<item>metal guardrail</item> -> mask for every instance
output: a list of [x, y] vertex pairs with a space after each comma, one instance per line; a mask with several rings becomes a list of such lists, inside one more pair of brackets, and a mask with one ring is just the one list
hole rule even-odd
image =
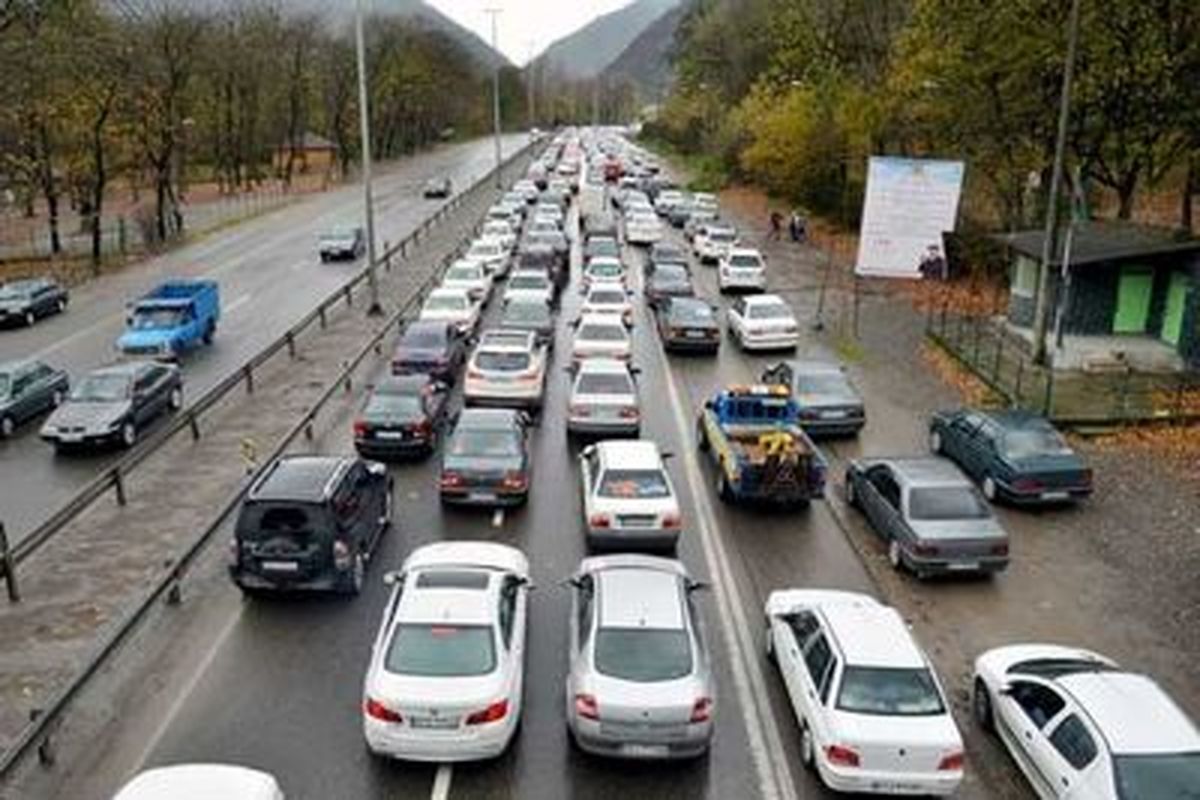
[[[10, 600], [19, 602], [16, 568], [48, 542], [64, 527], [110, 491], [114, 492], [118, 505], [126, 505], [125, 476], [161, 447], [186, 428], [197, 441], [201, 436], [199, 418], [244, 382], [247, 393], [254, 393], [254, 373], [284, 349], [294, 358], [296, 338], [315, 323], [325, 329], [329, 310], [343, 301], [352, 307], [354, 290], [366, 281], [369, 267], [364, 267], [351, 279], [333, 292], [283, 334], [177, 414], [113, 465], [84, 485], [76, 494], [30, 532], [10, 547], [5, 536], [0, 536], [0, 574], [8, 583]], [[491, 188], [495, 172], [495, 168], [479, 179], [464, 192], [457, 194], [400, 241], [386, 250], [375, 266], [390, 270], [393, 257], [406, 258], [409, 250], [449, 214], [457, 210], [479, 191]], [[530, 152], [537, 143], [529, 143], [501, 165], [503, 170]]]
[[[450, 259], [446, 258], [343, 368], [315, 402], [280, 440], [252, 474], [224, 502], [213, 519], [135, 607], [114, 626], [75, 676], [51, 698], [46, 707], [34, 715], [11, 746], [0, 757], [0, 779], [6, 778], [35, 748], [40, 762], [48, 766], [54, 764], [53, 730], [68, 705], [162, 598], [175, 604], [182, 600], [180, 581], [215, 534], [224, 526], [258, 476], [301, 437], [311, 438], [313, 421], [335, 394], [348, 388], [352, 376], [364, 359], [378, 350], [387, 336], [398, 331], [398, 324], [415, 311], [442, 274]], [[365, 279], [365, 269], [300, 322], [187, 409], [173, 425], [120, 463], [126, 470], [145, 459], [172, 436], [189, 426], [196, 437], [195, 414], [207, 409], [244, 380], [251, 388], [253, 369], [284, 348], [292, 348], [296, 334], [317, 319], [324, 319], [325, 311], [344, 296], [349, 303], [351, 289]], [[88, 487], [51, 519], [58, 523], [30, 549], [25, 549], [26, 557], [109, 487], [120, 487], [120, 479], [107, 475], [93, 483], [104, 488]], [[494, 169], [438, 212], [383, 256], [384, 261], [418, 241], [420, 236], [448, 214], [462, 206], [463, 199], [488, 186], [494, 177]], [[0, 570], [10, 571], [13, 558], [30, 536], [10, 552], [5, 548], [4, 529], [0, 523]], [[502, 170], [517, 162], [537, 145], [532, 142], [502, 164]], [[10, 584], [10, 591], [16, 591], [15, 579]], [[86, 496], [87, 504], [74, 506]]]

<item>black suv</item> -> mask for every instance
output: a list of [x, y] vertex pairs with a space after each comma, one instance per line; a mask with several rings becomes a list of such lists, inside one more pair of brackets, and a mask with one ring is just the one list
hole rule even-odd
[[356, 596], [362, 589], [366, 565], [391, 521], [392, 482], [383, 464], [351, 457], [319, 456], [285, 456], [271, 463], [250, 488], [237, 519], [231, 555], [230, 573], [233, 580], [247, 594], [271, 591], [307, 590], [332, 591]]

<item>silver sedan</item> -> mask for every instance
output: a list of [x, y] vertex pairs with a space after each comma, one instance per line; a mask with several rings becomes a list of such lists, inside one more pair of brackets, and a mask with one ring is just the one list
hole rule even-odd
[[574, 593], [570, 623], [570, 666], [565, 695], [567, 720], [571, 738], [578, 747], [590, 753], [630, 759], [662, 759], [698, 757], [708, 751], [713, 731], [715, 687], [692, 593], [703, 585], [691, 580], [680, 561], [638, 554], [586, 558], [570, 581]]

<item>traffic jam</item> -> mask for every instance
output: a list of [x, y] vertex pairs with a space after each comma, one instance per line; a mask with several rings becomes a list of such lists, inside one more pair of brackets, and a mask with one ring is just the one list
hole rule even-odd
[[[838, 361], [798, 359], [808, 325], [779, 293], [768, 257], [742, 241], [714, 195], [683, 190], [646, 152], [604, 128], [562, 132], [486, 216], [402, 331], [385, 373], [368, 386], [337, 453], [285, 455], [259, 472], [236, 517], [228, 575], [251, 602], [284, 602], [311, 591], [357, 597], [374, 581], [388, 590], [361, 676], [360, 735], [370, 756], [384, 762], [462, 763], [497, 759], [532, 730], [520, 724], [530, 703], [555, 705], [570, 748], [604, 764], [675, 761], [698, 770], [727, 723], [789, 727], [782, 752], [748, 739], [760, 786], [740, 796], [758, 796], [781, 755], [833, 792], [953, 796], [971, 770], [960, 725], [969, 724], [995, 738], [1037, 797], [1185, 800], [1200, 788], [1200, 732], [1154, 679], [1079, 646], [1016, 641], [977, 654], [970, 679], [970, 720], [955, 718], [948, 686], [965, 677], [940, 675], [906, 618], [868, 592], [836, 582], [775, 584], [744, 627], [726, 612], [727, 585], [709, 536], [727, 515], [753, 525], [799, 525], [835, 490], [881, 540], [889, 564], [913, 582], [981, 580], [1020, 566], [994, 507], [1087, 503], [1092, 472], [1048, 422], [1031, 414], [962, 409], [935, 414], [925, 432], [928, 452], [858, 457], [835, 471], [825, 443], [857, 437], [872, 405]], [[556, 561], [558, 587], [533, 580], [546, 553], [505, 541], [504, 527], [545, 491], [549, 505], [578, 501], [577, 529], [555, 532], [578, 541], [584, 557], [571, 565]], [[377, 563], [381, 545], [407, 525], [399, 482], [426, 472], [448, 523], [440, 540], [407, 548], [396, 563]], [[527, 656], [546, 632], [531, 614], [553, 592], [565, 592], [567, 649], [562, 683], [527, 680]], [[752, 721], [746, 700], [755, 684], [744, 665], [725, 665], [740, 636], [753, 639], [755, 658], [777, 684]], [[248, 786], [291, 793], [287, 776], [209, 764]], [[166, 771], [199, 767], [159, 767], [137, 775], [118, 798], [136, 798]], [[537, 455], [544, 447], [562, 448], [570, 474], [553, 474]], [[458, 519], [489, 519], [492, 536], [455, 536]], [[176, 407], [177, 375], [162, 366], [166, 407]], [[708, 386], [698, 403], [680, 399], [679, 380]], [[78, 386], [99, 398], [116, 376], [103, 375]], [[745, 380], [717, 381], [717, 358]], [[684, 408], [666, 429], [662, 408]]]

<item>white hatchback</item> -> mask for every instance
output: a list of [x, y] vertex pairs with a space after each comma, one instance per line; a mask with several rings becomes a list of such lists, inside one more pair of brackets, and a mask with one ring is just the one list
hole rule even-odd
[[451, 323], [459, 334], [472, 333], [476, 328], [480, 318], [481, 309], [480, 304], [474, 301], [467, 290], [462, 288], [439, 288], [432, 291], [426, 299], [419, 314], [419, 320]]
[[657, 215], [652, 211], [634, 213], [626, 217], [625, 224], [625, 237], [627, 242], [632, 245], [649, 246], [661, 240], [662, 236], [662, 224]]
[[728, 309], [726, 315], [728, 329], [732, 336], [744, 350], [769, 349], [795, 349], [799, 340], [798, 325], [791, 307], [777, 294], [758, 294], [734, 298]]
[[626, 362], [613, 359], [595, 358], [581, 362], [574, 379], [568, 405], [567, 430], [569, 434], [604, 436], [638, 437], [640, 431], [641, 414], [635, 375], [637, 370], [630, 368]]
[[367, 747], [377, 755], [416, 761], [449, 762], [489, 759], [505, 751], [518, 726], [522, 705], [529, 574], [528, 560], [519, 550], [505, 545], [480, 542], [440, 542], [417, 549], [405, 561], [400, 571], [385, 576], [392, 589], [373, 648], [364, 684], [363, 723]]
[[837, 791], [913, 795], [950, 795], [956, 790], [963, 777], [964, 757], [962, 741], [935, 670], [898, 612], [861, 593], [827, 590], [780, 590], [770, 593], [765, 606], [767, 653], [777, 664], [801, 732], [800, 759], [817, 773], [824, 784]]
[[721, 293], [734, 290], [763, 292], [767, 289], [765, 257], [756, 249], [748, 248], [734, 248], [718, 262], [718, 286]]
[[683, 526], [678, 498], [656, 442], [643, 440], [608, 440], [589, 445], [580, 454], [584, 522], [588, 547], [594, 548], [641, 548], [674, 550]]
[[588, 315], [580, 318], [576, 324], [571, 351], [573, 364], [578, 364], [585, 359], [597, 357], [618, 359], [627, 362], [631, 359], [632, 343], [629, 332], [619, 317], [612, 315]]

